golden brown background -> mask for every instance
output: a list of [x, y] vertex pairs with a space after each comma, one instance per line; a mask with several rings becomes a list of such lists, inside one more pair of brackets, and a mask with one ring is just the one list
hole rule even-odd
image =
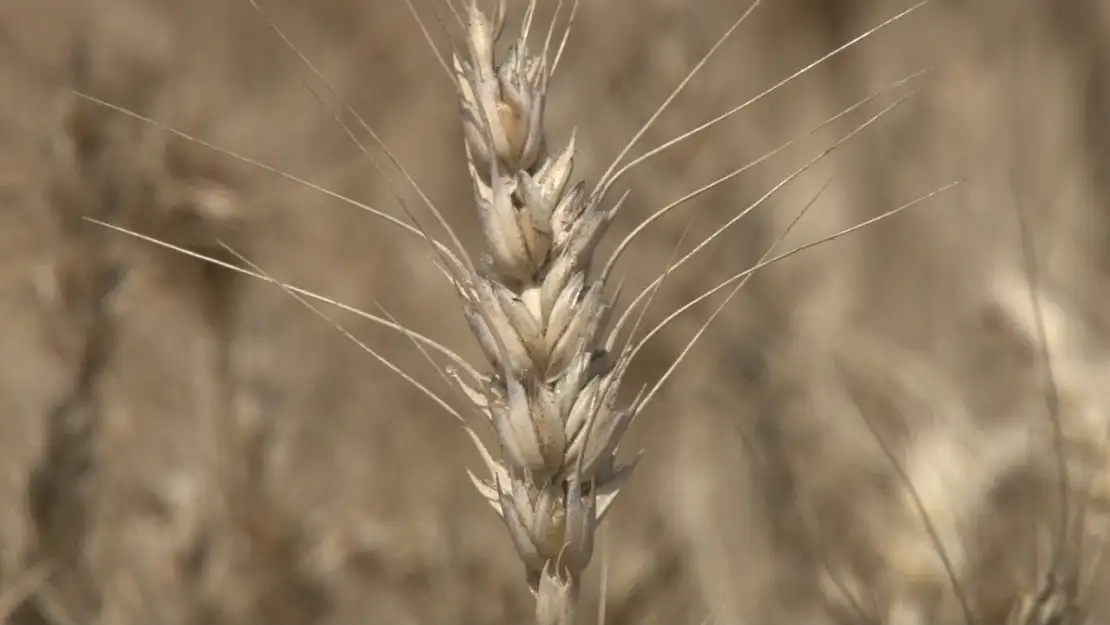
[[[476, 351], [427, 246], [364, 211], [76, 96], [89, 94], [403, 218], [398, 199], [431, 225], [418, 196], [358, 125], [347, 119], [372, 156], [367, 159], [333, 117], [335, 98], [245, 0], [0, 0], [0, 605], [15, 623], [184, 624], [516, 624], [530, 617], [529, 597], [504, 528], [470, 487], [463, 469], [477, 460], [454, 420], [341, 333], [276, 286], [224, 271], [82, 220], [87, 215], [218, 257], [222, 240], [275, 277], [377, 315], [388, 314], [474, 358]], [[677, 210], [638, 240], [622, 270], [629, 294], [660, 273], [687, 225], [686, 251], [796, 168], [902, 94], [914, 95], [773, 196], [667, 281], [648, 314], [648, 323], [752, 264], [826, 181], [829, 186], [783, 248], [818, 239], [960, 179], [962, 185], [897, 217], [759, 272], [723, 313], [636, 425], [625, 448], [647, 450], [642, 465], [605, 526], [607, 623], [699, 623], [712, 606], [722, 624], [746, 615], [776, 623], [817, 611], [812, 541], [857, 550], [858, 482], [882, 466], [857, 415], [837, 404], [835, 359], [848, 353], [853, 376], [895, 432], [956, 402], [985, 422], [1044, 410], [1044, 389], [1030, 382], [1041, 352], [999, 318], [996, 287], [1004, 274], [1027, 278], [1018, 211], [1034, 236], [1038, 284], [1084, 340], [1064, 355], [1078, 375], [1099, 376], [1110, 312], [1107, 302], [1107, 117], [1110, 113], [1110, 4], [1094, 1], [935, 0], [720, 124], [647, 162], [629, 177], [630, 198], [612, 232], [621, 236], [652, 211], [797, 136], [805, 140]], [[377, 133], [468, 242], [477, 243], [454, 91], [402, 0], [265, 0], [267, 13]], [[551, 90], [547, 132], [559, 144], [577, 127], [578, 176], [593, 181], [746, 4], [724, 0], [584, 0]], [[910, 4], [889, 1], [765, 0], [636, 146], [641, 152], [740, 104]], [[323, 305], [320, 309], [379, 353], [456, 403], [442, 379], [407, 338]], [[662, 374], [720, 297], [684, 315], [649, 345], [626, 385], [631, 392]], [[446, 6], [435, 0], [415, 6], [441, 52], [460, 35]], [[806, 132], [870, 93], [927, 66], [930, 71], [810, 136]], [[819, 516], [819, 535], [801, 530], [793, 498], [806, 497]], [[1080, 402], [1061, 379], [1064, 407]]]

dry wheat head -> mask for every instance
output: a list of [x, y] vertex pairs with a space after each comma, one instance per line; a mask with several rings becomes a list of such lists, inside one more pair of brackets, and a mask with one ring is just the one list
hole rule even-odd
[[527, 45], [536, 3], [530, 1], [519, 37], [501, 60], [495, 60], [494, 47], [506, 22], [504, 0], [491, 20], [471, 1], [468, 6], [467, 59], [454, 58], [469, 166], [486, 252], [475, 268], [469, 261], [448, 260], [452, 280], [462, 299], [467, 320], [494, 372], [472, 383], [459, 382], [475, 405], [490, 420], [502, 452], [496, 461], [475, 438], [493, 478], [473, 481], [504, 521], [527, 572], [528, 582], [537, 600], [537, 623], [554, 625], [573, 623], [580, 576], [592, 557], [594, 531], [632, 467], [615, 463], [617, 446], [636, 410], [616, 408], [617, 390], [628, 359], [622, 355], [611, 359], [612, 339], [606, 344], [604, 334], [611, 307], [605, 292], [607, 275], [590, 276], [591, 259], [615, 210], [602, 208], [604, 188], [588, 194], [584, 183], [570, 184], [575, 152], [573, 137], [563, 149], [552, 149], [545, 138], [543, 124], [546, 94], [552, 66], [548, 58], [550, 35], [541, 54], [532, 54]]

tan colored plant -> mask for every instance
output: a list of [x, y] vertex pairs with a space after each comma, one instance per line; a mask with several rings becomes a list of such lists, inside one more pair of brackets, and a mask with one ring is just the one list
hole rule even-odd
[[[491, 20], [472, 0], [467, 7], [466, 59], [453, 58], [461, 107], [466, 151], [486, 252], [477, 267], [449, 258], [449, 275], [463, 302], [467, 320], [493, 371], [473, 385], [456, 378], [467, 396], [492, 425], [502, 452], [497, 460], [476, 437], [472, 437], [492, 476], [488, 481], [471, 476], [478, 489], [504, 521], [526, 570], [528, 583], [536, 599], [537, 624], [574, 624], [581, 575], [592, 557], [595, 530], [635, 465], [617, 463], [616, 455], [622, 436], [646, 400], [642, 393], [629, 407], [617, 407], [618, 388], [636, 348], [615, 349], [618, 328], [606, 334], [613, 301], [605, 294], [613, 260], [595, 277], [590, 270], [597, 247], [623, 199], [610, 208], [602, 206], [613, 179], [608, 171], [595, 190], [587, 192], [584, 183], [571, 184], [575, 148], [573, 139], [558, 150], [545, 138], [543, 122], [549, 77], [550, 32], [539, 55], [527, 48], [536, 4], [529, 1], [519, 37], [500, 60], [494, 50], [506, 23], [504, 0]], [[667, 274], [648, 287], [655, 288]]]
[[534, 57], [526, 46], [536, 3], [530, 3], [520, 38], [498, 63], [493, 49], [505, 25], [505, 4], [502, 0], [492, 21], [472, 2], [468, 5], [467, 59], [455, 59], [469, 169], [487, 252], [477, 267], [453, 266], [452, 280], [464, 303], [466, 318], [494, 372], [474, 386], [460, 380], [461, 387], [491, 422], [503, 454], [498, 461], [475, 439], [492, 476], [489, 482], [474, 478], [475, 485], [503, 519], [527, 573], [528, 583], [536, 599], [536, 621], [541, 625], [573, 624], [581, 576], [593, 555], [595, 531], [633, 466], [616, 462], [617, 448], [638, 407], [618, 408], [617, 393], [629, 360], [627, 351], [612, 359], [614, 336], [604, 339], [611, 304], [606, 293], [607, 271], [591, 278], [591, 261], [615, 209], [603, 208], [604, 189], [587, 194], [583, 183], [571, 184], [575, 148], [573, 138], [563, 149], [554, 149], [544, 136], [544, 111], [550, 71], [546, 49]]
[[[518, 37], [502, 57], [494, 51], [508, 20], [505, 0], [491, 18], [471, 0], [466, 4], [466, 55], [453, 58], [453, 74], [461, 107], [463, 135], [485, 254], [474, 263], [452, 232], [452, 248], [436, 241], [420, 226], [411, 226], [363, 205], [357, 205], [429, 241], [460, 298], [471, 329], [488, 362], [489, 371], [479, 375], [450, 350], [391, 321], [360, 313], [451, 359], [466, 375], [454, 375], [464, 394], [492, 426], [500, 453], [494, 454], [467, 428], [489, 471], [487, 480], [472, 476], [475, 485], [506, 524], [534, 596], [537, 624], [574, 624], [582, 576], [593, 556], [595, 531], [635, 465], [618, 463], [617, 454], [624, 431], [659, 388], [658, 384], [624, 408], [616, 403], [622, 378], [637, 351], [669, 321], [726, 288], [729, 294], [666, 371], [666, 380], [713, 319], [756, 270], [799, 251], [861, 228], [942, 192], [952, 184], [866, 222], [771, 258], [774, 245], [754, 267], [743, 270], [676, 310], [638, 342], [617, 347], [617, 338], [631, 311], [660, 285], [670, 268], [638, 296], [611, 329], [609, 323], [615, 299], [606, 289], [616, 259], [640, 231], [661, 215], [774, 155], [788, 143], [665, 206], [638, 225], [599, 272], [591, 271], [598, 245], [623, 202], [606, 203], [613, 182], [641, 161], [734, 114], [913, 9], [909, 9], [828, 54], [727, 113], [652, 150], [618, 170], [617, 164], [690, 78], [747, 15], [741, 16], [691, 71], [625, 149], [592, 191], [572, 179], [575, 151], [574, 138], [559, 149], [546, 137], [543, 123], [548, 85], [563, 48], [553, 49], [550, 29], [538, 54], [528, 49], [537, 2], [529, 1]], [[726, 229], [896, 105], [896, 101], [785, 178], [671, 266], [683, 264]], [[205, 259], [276, 283], [252, 263], [228, 249], [254, 272], [209, 258]], [[333, 302], [287, 285], [281, 286], [294, 296]], [[461, 416], [426, 388], [419, 388], [461, 420]], [[830, 122], [874, 99], [873, 95], [835, 116]], [[444, 227], [446, 221], [417, 189]], [[360, 342], [371, 355], [390, 364]]]

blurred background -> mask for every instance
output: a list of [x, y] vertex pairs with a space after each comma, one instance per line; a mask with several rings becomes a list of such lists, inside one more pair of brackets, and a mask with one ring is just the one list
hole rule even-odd
[[[479, 464], [461, 428], [448, 414], [332, 325], [336, 324], [455, 405], [462, 401], [409, 339], [335, 307], [314, 303], [330, 322], [281, 289], [89, 222], [89, 216], [233, 264], [243, 264], [222, 242], [275, 278], [425, 333], [476, 362], [477, 351], [427, 246], [337, 194], [405, 219], [405, 207], [432, 225], [419, 194], [339, 102], [354, 108], [469, 244], [477, 241], [454, 90], [420, 27], [444, 56], [461, 40], [458, 25], [442, 0], [361, 0], [259, 0], [266, 17], [243, 0], [0, 0], [0, 561], [0, 616], [18, 624], [499, 624], [530, 619], [531, 601], [507, 533], [470, 485], [464, 470]], [[839, 618], [820, 580], [826, 556], [851, 563], [861, 585], [879, 594], [883, 549], [872, 541], [894, 472], [843, 391], [850, 387], [900, 454], [926, 429], [972, 421], [985, 432], [1016, 419], [1042, 419], [1053, 394], [1062, 412], [1105, 413], [1108, 241], [1106, 166], [1110, 88], [1110, 3], [933, 0], [726, 119], [637, 166], [622, 184], [631, 194], [610, 236], [615, 242], [653, 212], [795, 139], [790, 147], [678, 207], [639, 237], [621, 267], [627, 295], [661, 274], [676, 248], [682, 254], [759, 200], [759, 205], [668, 278], [645, 318], [646, 326], [757, 262], [804, 207], [813, 205], [776, 251], [805, 245], [961, 180], [960, 185], [888, 219], [759, 271], [726, 307], [635, 426], [625, 447], [646, 456], [606, 524], [584, 612], [613, 624], [779, 622]], [[552, 84], [546, 129], [556, 145], [577, 133], [577, 179], [596, 180], [685, 75], [749, 4], [723, 0], [584, 0]], [[764, 0], [631, 151], [637, 155], [744, 103], [911, 5], [903, 0]], [[648, 344], [625, 385], [630, 393], [660, 377], [728, 291], [683, 314]], [[1036, 586], [1036, 573], [1008, 564], [966, 582], [986, 597], [1008, 582]], [[901, 103], [769, 195], [774, 186], [901, 97]], [[1051, 303], [1042, 338], [1027, 309], [1032, 292]], [[984, 529], [987, 543], [1030, 521], [1015, 515]], [[1055, 390], [1038, 378], [1047, 352], [1059, 363]], [[266, 16], [312, 61], [326, 85], [275, 32]], [[159, 122], [145, 122], [81, 97], [78, 91]], [[168, 131], [168, 127], [266, 166], [254, 165]], [[544, 0], [538, 20], [546, 26], [556, 7]], [[875, 98], [818, 129], [822, 123], [871, 95]], [[333, 191], [331, 197], [287, 176]]]

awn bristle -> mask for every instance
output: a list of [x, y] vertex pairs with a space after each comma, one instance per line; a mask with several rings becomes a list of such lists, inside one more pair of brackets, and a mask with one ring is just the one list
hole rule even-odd
[[617, 391], [628, 363], [627, 350], [613, 358], [605, 336], [611, 306], [604, 275], [591, 278], [591, 260], [614, 212], [601, 207], [604, 192], [586, 193], [584, 182], [570, 183], [575, 153], [573, 136], [562, 149], [552, 149], [544, 135], [545, 100], [550, 74], [546, 44], [541, 54], [531, 54], [526, 43], [536, 3], [530, 2], [519, 38], [499, 60], [493, 50], [506, 22], [504, 1], [491, 21], [472, 1], [468, 4], [467, 59], [454, 58], [469, 168], [486, 250], [477, 267], [454, 265], [454, 283], [462, 297], [467, 320], [493, 370], [475, 388], [460, 382], [467, 394], [490, 421], [502, 451], [497, 461], [477, 442], [492, 475], [488, 482], [472, 477], [478, 489], [504, 520], [526, 572], [536, 603], [537, 624], [568, 625], [574, 622], [580, 577], [592, 557], [594, 532], [633, 466], [616, 463], [617, 446], [637, 407], [616, 408]]

